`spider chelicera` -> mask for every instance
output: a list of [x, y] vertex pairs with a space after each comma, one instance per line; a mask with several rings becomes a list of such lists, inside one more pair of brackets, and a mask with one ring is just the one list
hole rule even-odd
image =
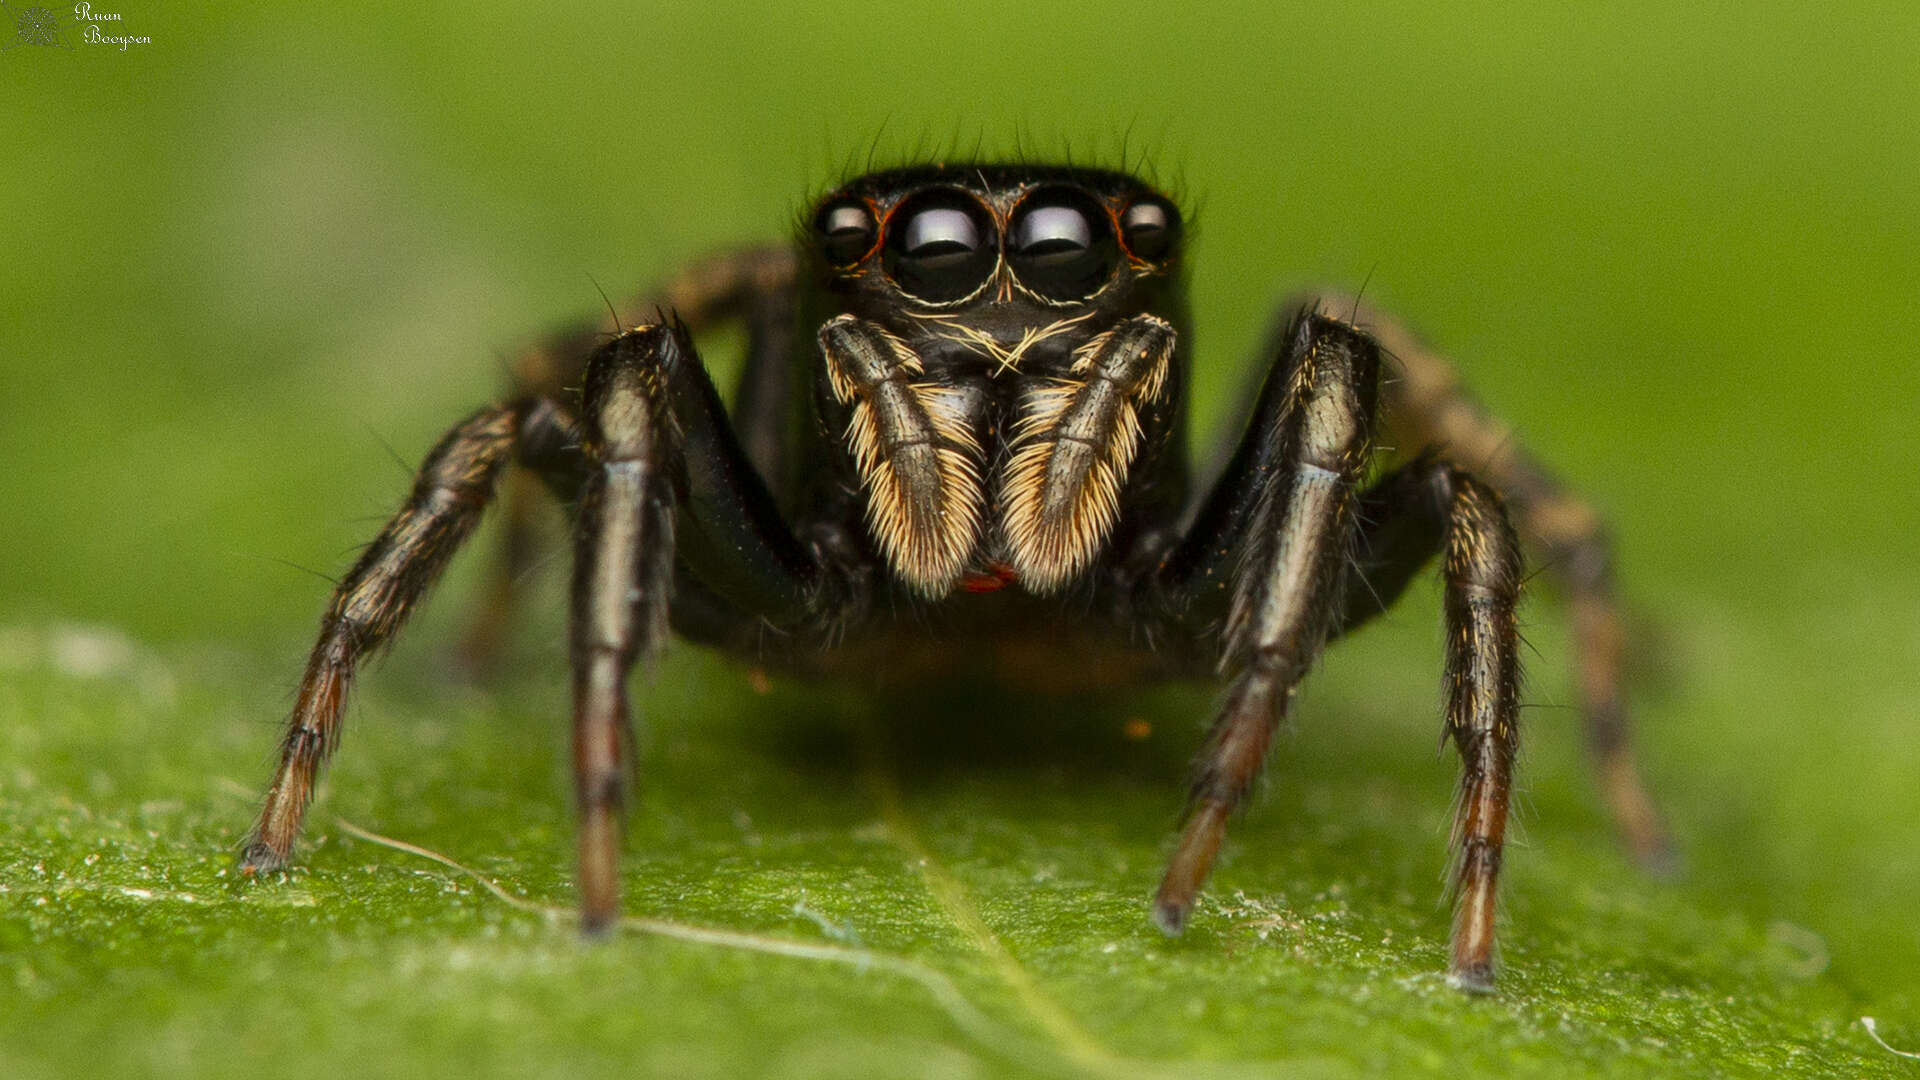
[[[409, 497], [335, 591], [297, 695], [272, 787], [241, 859], [250, 874], [285, 866], [323, 761], [337, 742], [348, 687], [359, 662], [390, 639], [482, 515], [504, 470], [518, 464], [570, 506], [576, 524], [570, 635], [580, 894], [585, 929], [603, 931], [619, 914], [617, 856], [630, 750], [627, 672], [673, 632], [789, 672], [910, 680], [936, 672], [962, 653], [1116, 679], [1224, 678], [1227, 695], [1196, 763], [1181, 835], [1151, 907], [1166, 932], [1180, 931], [1298, 685], [1327, 641], [1378, 614], [1431, 559], [1441, 561], [1446, 627], [1445, 724], [1465, 763], [1456, 814], [1451, 978], [1467, 990], [1492, 988], [1496, 893], [1518, 730], [1516, 609], [1526, 542], [1569, 594], [1587, 725], [1603, 789], [1630, 849], [1647, 859], [1664, 852], [1664, 834], [1632, 763], [1619, 691], [1620, 631], [1602, 527], [1461, 390], [1450, 366], [1398, 326], [1349, 299], [1316, 299], [1287, 306], [1265, 353], [1266, 377], [1210, 486], [1192, 485], [1184, 433], [1187, 364], [1181, 214], [1171, 200], [1129, 174], [1084, 168], [972, 165], [905, 168], [858, 178], [821, 199], [793, 249], [750, 250], [697, 265], [666, 288], [660, 305], [677, 314], [611, 336], [576, 330], [524, 355], [511, 398], [462, 420], [428, 453]], [[748, 356], [729, 410], [696, 355], [691, 333], [729, 320], [745, 325]], [[505, 591], [528, 558], [525, 483], [510, 488], [508, 552], [475, 640], [501, 632]], [[1412, 452], [1375, 468], [1377, 444]]]

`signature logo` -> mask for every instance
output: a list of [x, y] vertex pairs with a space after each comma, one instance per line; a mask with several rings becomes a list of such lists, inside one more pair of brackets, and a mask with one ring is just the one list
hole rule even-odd
[[[65, 28], [60, 11], [44, 6], [12, 7], [4, 0], [0, 0], [0, 11], [11, 26], [11, 37], [7, 37], [5, 29], [0, 29], [0, 38], [6, 39], [0, 50], [5, 51], [24, 45], [72, 49], [72, 45], [62, 36]], [[83, 0], [72, 7], [72, 16], [83, 27], [79, 37], [83, 44], [115, 46], [123, 53], [131, 46], [152, 44], [152, 38], [148, 35], [109, 32], [122, 29], [125, 21], [121, 12], [95, 11], [90, 0]]]
[[61, 38], [62, 27], [58, 12], [46, 7], [36, 6], [15, 10], [0, 0], [0, 10], [12, 26], [14, 34], [4, 45], [0, 45], [0, 52], [26, 45], [72, 49], [71, 45]]

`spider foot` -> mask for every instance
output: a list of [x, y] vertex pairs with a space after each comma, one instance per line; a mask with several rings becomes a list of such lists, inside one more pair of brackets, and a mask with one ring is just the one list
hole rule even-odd
[[1457, 967], [1450, 971], [1446, 978], [1448, 986], [1467, 994], [1477, 996], [1490, 995], [1495, 992], [1494, 974], [1490, 964], [1476, 963], [1461, 967]]
[[287, 858], [263, 842], [256, 841], [246, 845], [238, 859], [238, 872], [245, 878], [252, 879], [278, 873], [287, 867]]

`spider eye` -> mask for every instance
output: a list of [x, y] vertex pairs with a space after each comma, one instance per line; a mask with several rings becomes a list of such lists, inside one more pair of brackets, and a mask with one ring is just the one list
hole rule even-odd
[[871, 213], [863, 203], [831, 203], [821, 209], [815, 223], [821, 248], [828, 261], [838, 266], [848, 266], [857, 262], [872, 249], [875, 239], [876, 227]]
[[1120, 218], [1123, 240], [1129, 252], [1138, 259], [1155, 261], [1170, 255], [1178, 237], [1180, 222], [1177, 210], [1170, 204], [1155, 198], [1146, 198], [1131, 205]]
[[957, 300], [977, 291], [991, 273], [997, 255], [991, 240], [991, 223], [980, 203], [961, 191], [935, 188], [909, 197], [889, 218], [885, 258], [886, 271], [903, 290], [919, 299], [936, 303]]
[[1037, 191], [1026, 199], [1011, 221], [1011, 264], [1025, 286], [1053, 300], [1077, 300], [1093, 295], [1106, 283], [1117, 259], [1107, 212], [1090, 197], [1072, 188], [1054, 188]]
[[1038, 206], [1025, 213], [1015, 228], [1015, 250], [1021, 257], [1037, 263], [1058, 263], [1076, 258], [1089, 249], [1092, 243], [1092, 225], [1081, 212], [1070, 206]]

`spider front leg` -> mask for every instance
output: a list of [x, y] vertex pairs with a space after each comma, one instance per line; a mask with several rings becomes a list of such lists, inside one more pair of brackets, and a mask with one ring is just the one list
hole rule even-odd
[[584, 929], [590, 933], [606, 930], [618, 913], [617, 859], [631, 740], [625, 685], [627, 671], [638, 656], [656, 649], [664, 637], [674, 549], [672, 466], [679, 451], [660, 387], [657, 352], [670, 335], [661, 330], [648, 336], [629, 335], [597, 355], [587, 374], [582, 423], [588, 471], [578, 511], [570, 622], [573, 710], [572, 743], [578, 823], [579, 883]]
[[[580, 424], [586, 466], [577, 516], [570, 636], [573, 683], [573, 755], [579, 828], [579, 878], [583, 927], [589, 935], [606, 931], [619, 915], [617, 862], [632, 740], [626, 689], [627, 674], [636, 660], [655, 651], [665, 639], [676, 564], [691, 576], [718, 621], [734, 626], [761, 621], [790, 630], [823, 606], [816, 564], [781, 521], [762, 482], [737, 441], [683, 326], [636, 327], [595, 351], [587, 363]], [[845, 608], [851, 598], [836, 595], [836, 607]]]
[[1212, 622], [1222, 591], [1228, 596], [1219, 667], [1231, 676], [1226, 702], [1196, 763], [1185, 825], [1154, 902], [1154, 920], [1170, 934], [1182, 930], [1224, 839], [1227, 819], [1239, 807], [1263, 766], [1274, 730], [1332, 628], [1341, 606], [1342, 578], [1351, 544], [1357, 488], [1368, 459], [1378, 374], [1378, 352], [1370, 340], [1338, 321], [1304, 311], [1292, 323], [1257, 403], [1250, 429], [1189, 534], [1163, 564], [1159, 582], [1177, 605], [1184, 598], [1190, 628]]
[[[1226, 702], [1198, 761], [1186, 824], [1155, 901], [1155, 920], [1170, 933], [1181, 929], [1224, 837], [1226, 822], [1259, 774], [1273, 733], [1301, 677], [1331, 632], [1380, 610], [1439, 549], [1445, 551], [1447, 641], [1447, 730], [1459, 748], [1465, 766], [1456, 820], [1454, 885], [1459, 905], [1453, 930], [1450, 978], [1465, 990], [1490, 991], [1493, 978], [1495, 905], [1518, 728], [1517, 602], [1522, 568], [1518, 542], [1497, 493], [1459, 468], [1430, 460], [1409, 465], [1358, 495], [1372, 424], [1379, 355], [1371, 339], [1339, 321], [1308, 312], [1297, 316], [1284, 336], [1285, 350], [1256, 407], [1253, 424], [1189, 535], [1163, 564], [1161, 587], [1188, 601], [1188, 623], [1209, 618], [1210, 598], [1229, 585], [1222, 666], [1235, 673]], [[1362, 580], [1345, 580], [1350, 554], [1357, 549]]]

